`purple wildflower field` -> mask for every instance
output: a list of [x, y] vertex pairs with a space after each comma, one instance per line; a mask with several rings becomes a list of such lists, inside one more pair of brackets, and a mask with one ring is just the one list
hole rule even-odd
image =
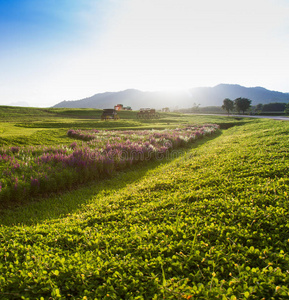
[[24, 200], [29, 197], [48, 195], [53, 192], [60, 192], [71, 188], [88, 181], [109, 177], [115, 172], [129, 167], [138, 162], [166, 158], [176, 149], [186, 145], [206, 135], [210, 135], [218, 129], [218, 125], [211, 124], [200, 125], [191, 125], [183, 128], [159, 130], [129, 130], [125, 131], [87, 130], [68, 130], [67, 135], [75, 140], [68, 146], [63, 145], [50, 147], [44, 146], [6, 147], [0, 148], [0, 171], [2, 175], [0, 182], [0, 202], [5, 203]]

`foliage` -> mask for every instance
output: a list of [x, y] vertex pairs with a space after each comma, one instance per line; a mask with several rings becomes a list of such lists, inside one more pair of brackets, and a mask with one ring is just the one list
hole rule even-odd
[[242, 97], [235, 99], [234, 102], [236, 108], [238, 112], [242, 111], [243, 113], [244, 114], [246, 110], [248, 110], [250, 108], [252, 100], [250, 100], [246, 98], [240, 98]]
[[254, 111], [255, 113], [260, 114], [262, 112], [263, 108], [263, 104], [260, 103], [256, 105]]
[[228, 98], [227, 98], [223, 100], [223, 103], [222, 108], [227, 111], [228, 115], [229, 115], [230, 111], [233, 111], [234, 107], [234, 102]]
[[286, 103], [270, 103], [268, 104], [264, 104], [262, 110], [262, 112], [283, 112], [285, 109]]
[[272, 103], [264, 104], [259, 103], [258, 105], [252, 107], [252, 112], [254, 112], [256, 114], [269, 115], [273, 116], [274, 115], [284, 115], [282, 114], [286, 113], [286, 103], [281, 103], [276, 102]]
[[289, 114], [289, 103], [287, 103], [285, 107], [285, 111], [284, 109], [285, 114]]
[[1, 219], [4, 225], [0, 227], [0, 298], [5, 299], [185, 299], [287, 299], [289, 295], [288, 220], [289, 213], [288, 200], [289, 181], [288, 174], [288, 141], [289, 123], [277, 121], [255, 120], [240, 126], [232, 127], [216, 138], [182, 152], [176, 159], [171, 159], [139, 175], [132, 169], [126, 175], [129, 180], [120, 174], [103, 183], [101, 190], [92, 187], [45, 201], [51, 205], [50, 211], [55, 212], [73, 197], [76, 202], [88, 198], [83, 206], [75, 212], [51, 220], [41, 221], [41, 215], [47, 213], [47, 209], [41, 209], [44, 201], [11, 213], [9, 221], [3, 214]]

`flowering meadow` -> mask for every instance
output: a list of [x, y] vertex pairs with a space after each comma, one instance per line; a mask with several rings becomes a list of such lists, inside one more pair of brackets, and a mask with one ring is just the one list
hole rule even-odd
[[0, 171], [2, 175], [0, 183], [0, 204], [4, 205], [15, 201], [20, 202], [30, 196], [48, 195], [52, 192], [59, 192], [69, 189], [79, 184], [92, 180], [109, 177], [116, 171], [122, 170], [142, 161], [165, 158], [179, 148], [193, 142], [206, 135], [210, 135], [218, 129], [218, 125], [211, 124], [191, 125], [175, 129], [155, 130], [129, 130], [125, 131], [89, 130], [68, 130], [67, 134], [72, 140], [71, 145], [51, 146], [0, 147]]

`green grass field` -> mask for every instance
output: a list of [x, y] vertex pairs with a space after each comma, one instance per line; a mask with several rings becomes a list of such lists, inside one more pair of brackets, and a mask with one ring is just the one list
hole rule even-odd
[[165, 159], [142, 163], [117, 173], [111, 178], [90, 182], [72, 190], [32, 201], [23, 206], [1, 210], [0, 234], [0, 299], [289, 299], [289, 237], [288, 170], [289, 162], [288, 143], [289, 123], [281, 121], [237, 119], [226, 117], [167, 114], [157, 121], [140, 122], [133, 117], [133, 113], [125, 115], [120, 121], [102, 122], [94, 116], [91, 110], [46, 110], [28, 109], [24, 114], [30, 114], [30, 119], [21, 118], [21, 108], [14, 117], [12, 112], [5, 120], [1, 119], [1, 143], [11, 146], [39, 144], [56, 145], [72, 143], [65, 133], [70, 128], [119, 129], [174, 128], [183, 123], [219, 123], [223, 129], [219, 133], [202, 139], [189, 146], [178, 149]]

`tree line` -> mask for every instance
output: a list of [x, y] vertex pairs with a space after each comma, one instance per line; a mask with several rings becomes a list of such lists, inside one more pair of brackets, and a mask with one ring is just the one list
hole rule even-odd
[[251, 106], [252, 100], [245, 98], [239, 97], [238, 99], [232, 100], [228, 98], [224, 98], [222, 106], [213, 106], [199, 107], [202, 105], [194, 103], [192, 108], [180, 109], [174, 111], [185, 113], [222, 113], [222, 110], [225, 110], [229, 114], [233, 112], [241, 113], [245, 114], [246, 111], [250, 109], [250, 114], [271, 114], [269, 113], [278, 114], [289, 114], [289, 103], [284, 103], [276, 102], [264, 104], [260, 103], [256, 105]]
[[[245, 98], [241, 98], [241, 97], [234, 100], [232, 100], [228, 98], [224, 99], [223, 102], [222, 109], [226, 110], [229, 115], [232, 111], [236, 110], [239, 114], [241, 112], [244, 114], [251, 106], [251, 104], [252, 100]], [[284, 103], [274, 102], [276, 103], [261, 104], [261, 103], [253, 107], [252, 110], [253, 113], [280, 113], [284, 112], [285, 114], [289, 114], [289, 103]]]

